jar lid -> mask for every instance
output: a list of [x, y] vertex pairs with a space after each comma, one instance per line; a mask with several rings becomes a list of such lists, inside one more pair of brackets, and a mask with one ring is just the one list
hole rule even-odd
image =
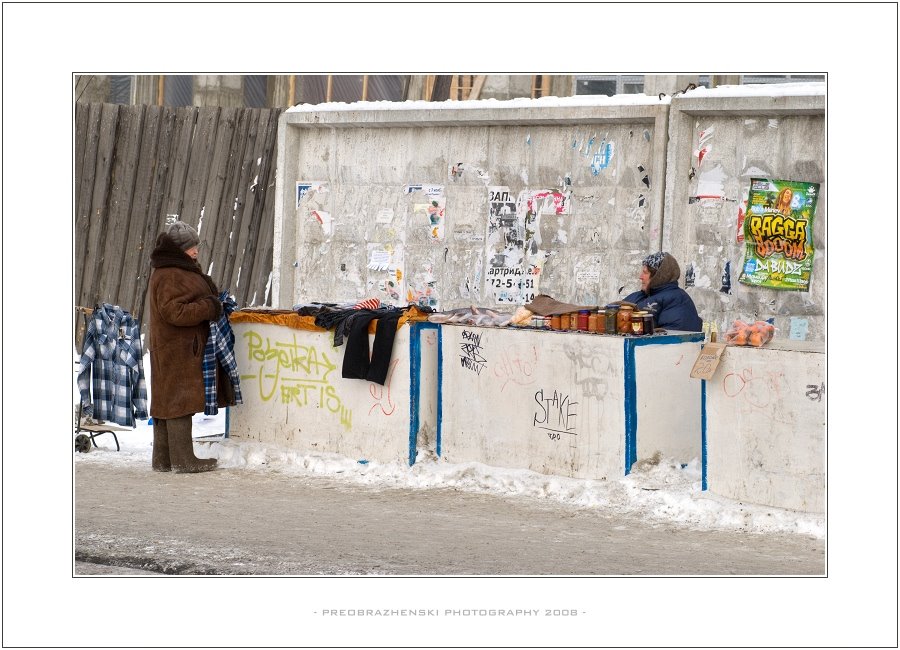
[[620, 308], [620, 310], [632, 310], [635, 308], [629, 305], [622, 305], [618, 308]]
[[588, 309], [584, 310], [579, 310], [579, 314], [589, 314], [590, 312], [590, 310], [586, 310]]

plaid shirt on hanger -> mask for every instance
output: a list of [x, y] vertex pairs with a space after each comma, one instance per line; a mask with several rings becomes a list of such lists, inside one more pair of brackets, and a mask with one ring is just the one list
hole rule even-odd
[[87, 327], [77, 377], [77, 383], [84, 412], [99, 421], [109, 421], [124, 426], [136, 426], [136, 419], [145, 419], [149, 417], [147, 405], [147, 392], [142, 363], [142, 349], [139, 325], [130, 314], [119, 307], [104, 303], [95, 309]]
[[205, 405], [204, 414], [209, 415], [214, 415], [218, 413], [216, 375], [217, 364], [221, 366], [227, 373], [234, 389], [235, 399], [235, 404], [242, 404], [239, 374], [235, 357], [233, 352], [235, 337], [229, 321], [229, 315], [237, 309], [237, 303], [225, 290], [219, 297], [223, 304], [223, 312], [217, 321], [210, 321], [210, 334], [206, 345], [202, 364], [205, 393]]

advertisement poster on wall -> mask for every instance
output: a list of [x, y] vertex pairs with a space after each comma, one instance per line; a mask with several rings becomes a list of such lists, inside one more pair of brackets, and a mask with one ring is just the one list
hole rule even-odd
[[819, 183], [752, 178], [744, 221], [745, 260], [739, 281], [744, 284], [781, 290], [809, 291], [814, 252], [812, 232], [815, 212], [819, 191]]
[[511, 194], [507, 186], [490, 186], [488, 190], [489, 194], [489, 216], [486, 246], [488, 261], [486, 273], [486, 293], [498, 303], [518, 304], [522, 302], [522, 282], [524, 275], [523, 265], [525, 242], [524, 224], [518, 209], [516, 200]]

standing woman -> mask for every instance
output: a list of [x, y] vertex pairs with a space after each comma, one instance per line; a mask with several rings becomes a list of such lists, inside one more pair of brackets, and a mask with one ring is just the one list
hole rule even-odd
[[204, 351], [209, 334], [209, 321], [217, 319], [224, 311], [217, 288], [211, 278], [202, 272], [198, 260], [200, 239], [196, 229], [178, 220], [159, 235], [150, 258], [152, 271], [149, 282], [149, 345], [151, 372], [151, 397], [150, 414], [153, 420], [154, 436], [152, 454], [152, 470], [191, 473], [215, 469], [216, 459], [198, 459], [193, 452], [192, 415], [205, 410], [205, 391], [202, 370]]

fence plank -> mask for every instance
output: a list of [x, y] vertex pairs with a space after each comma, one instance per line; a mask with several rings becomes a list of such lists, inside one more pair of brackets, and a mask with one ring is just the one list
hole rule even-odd
[[[89, 104], [84, 143], [84, 150], [80, 156], [83, 160], [82, 169], [82, 176], [75, 184], [80, 187], [76, 209], [74, 234], [75, 242], [76, 275], [75, 282], [75, 305], [90, 306], [85, 304], [85, 297], [89, 291], [89, 281], [86, 277], [85, 269], [87, 261], [87, 241], [91, 223], [91, 208], [96, 172], [97, 151], [99, 145], [102, 104]], [[76, 147], [80, 141], [76, 138]], [[76, 150], [76, 158], [80, 157]]]
[[105, 252], [104, 239], [108, 228], [109, 206], [109, 189], [118, 121], [118, 105], [110, 104], [102, 104], [98, 145], [89, 221], [89, 225], [84, 244], [84, 248], [80, 251], [85, 257], [83, 285], [86, 290], [79, 298], [79, 305], [91, 307], [100, 302], [99, 277]]
[[197, 117], [192, 140], [184, 191], [184, 199], [181, 216], [181, 220], [191, 224], [201, 233], [208, 225], [211, 217], [215, 220], [215, 214], [209, 215], [205, 210], [205, 195], [215, 143], [215, 139], [219, 117], [219, 107], [205, 107], [197, 109]]
[[266, 128], [269, 120], [268, 112], [258, 111], [251, 122], [243, 162], [240, 179], [236, 194], [237, 204], [237, 221], [239, 225], [235, 230], [237, 242], [235, 249], [234, 263], [232, 273], [232, 291], [238, 304], [243, 307], [247, 305], [250, 269], [248, 248], [250, 247], [251, 225], [256, 194], [250, 191], [254, 178], [259, 174], [259, 162], [264, 152]]
[[[265, 302], [265, 289], [272, 263], [272, 250], [274, 234], [274, 203], [265, 199], [271, 199], [274, 194], [276, 171], [278, 118], [281, 111], [271, 111], [266, 133], [264, 153], [261, 161], [260, 176], [262, 182], [257, 192], [258, 198], [254, 208], [249, 239], [251, 243], [246, 254], [251, 262], [248, 266], [248, 285], [249, 304], [260, 305]], [[266, 211], [267, 202], [272, 210]]]
[[143, 106], [121, 106], [119, 110], [118, 133], [116, 139], [109, 190], [108, 217], [108, 226], [102, 240], [103, 260], [100, 266], [98, 293], [100, 302], [116, 303], [120, 300], [128, 300], [129, 296], [121, 294], [119, 290], [123, 276], [134, 275], [136, 270], [135, 257], [126, 255], [126, 244], [132, 220], [132, 207], [135, 179], [140, 152], [143, 111]]
[[147, 105], [142, 107], [144, 111], [143, 125], [135, 179], [128, 237], [125, 246], [126, 258], [131, 261], [131, 268], [123, 277], [119, 292], [119, 304], [129, 310], [135, 318], [139, 319], [143, 304], [143, 293], [140, 286], [145, 281], [149, 264], [149, 253], [153, 243], [148, 249], [147, 240], [150, 221], [155, 222], [156, 215], [151, 213], [150, 206], [151, 194], [158, 154], [161, 117], [161, 109], [157, 106]]
[[226, 278], [223, 274], [232, 222], [231, 211], [224, 205], [229, 202], [224, 196], [226, 179], [237, 158], [233, 150], [238, 109], [230, 108], [223, 108], [219, 116], [215, 147], [212, 153], [204, 204], [204, 227], [200, 232], [202, 245], [201, 249], [212, 270], [210, 274], [222, 290], [228, 287], [225, 283]]
[[[184, 201], [184, 192], [190, 160], [191, 146], [195, 123], [198, 113], [197, 109], [192, 107], [180, 107], [175, 110], [175, 127], [174, 140], [169, 162], [170, 172], [167, 178], [166, 203], [166, 217], [181, 219]], [[192, 226], [197, 226], [197, 220], [183, 219]]]
[[[76, 104], [75, 109], [74, 169], [74, 177], [76, 180], [84, 178], [83, 168], [85, 152], [89, 136], [89, 131], [88, 127], [90, 115], [90, 105], [86, 104]], [[74, 200], [73, 209], [74, 213], [73, 218], [77, 220], [77, 207], [80, 203], [81, 187], [81, 182], [74, 182]]]
[[249, 164], [249, 158], [252, 154], [252, 144], [259, 113], [258, 111], [243, 111], [239, 120], [234, 148], [235, 164], [231, 170], [231, 177], [228, 182], [229, 194], [229, 203], [227, 213], [230, 217], [231, 223], [230, 232], [223, 274], [223, 288], [228, 288], [234, 293], [237, 279], [235, 270], [239, 249], [243, 212], [239, 189], [244, 182]]
[[148, 218], [144, 235], [146, 260], [142, 268], [142, 274], [138, 284], [140, 311], [135, 315], [142, 321], [142, 327], [147, 328], [142, 317], [147, 313], [148, 303], [147, 292], [150, 272], [149, 257], [155, 244], [155, 240], [165, 223], [166, 215], [166, 194], [169, 184], [170, 162], [176, 129], [176, 117], [175, 110], [169, 107], [160, 107], [153, 110], [159, 110], [159, 144], [154, 166], [148, 206]]

